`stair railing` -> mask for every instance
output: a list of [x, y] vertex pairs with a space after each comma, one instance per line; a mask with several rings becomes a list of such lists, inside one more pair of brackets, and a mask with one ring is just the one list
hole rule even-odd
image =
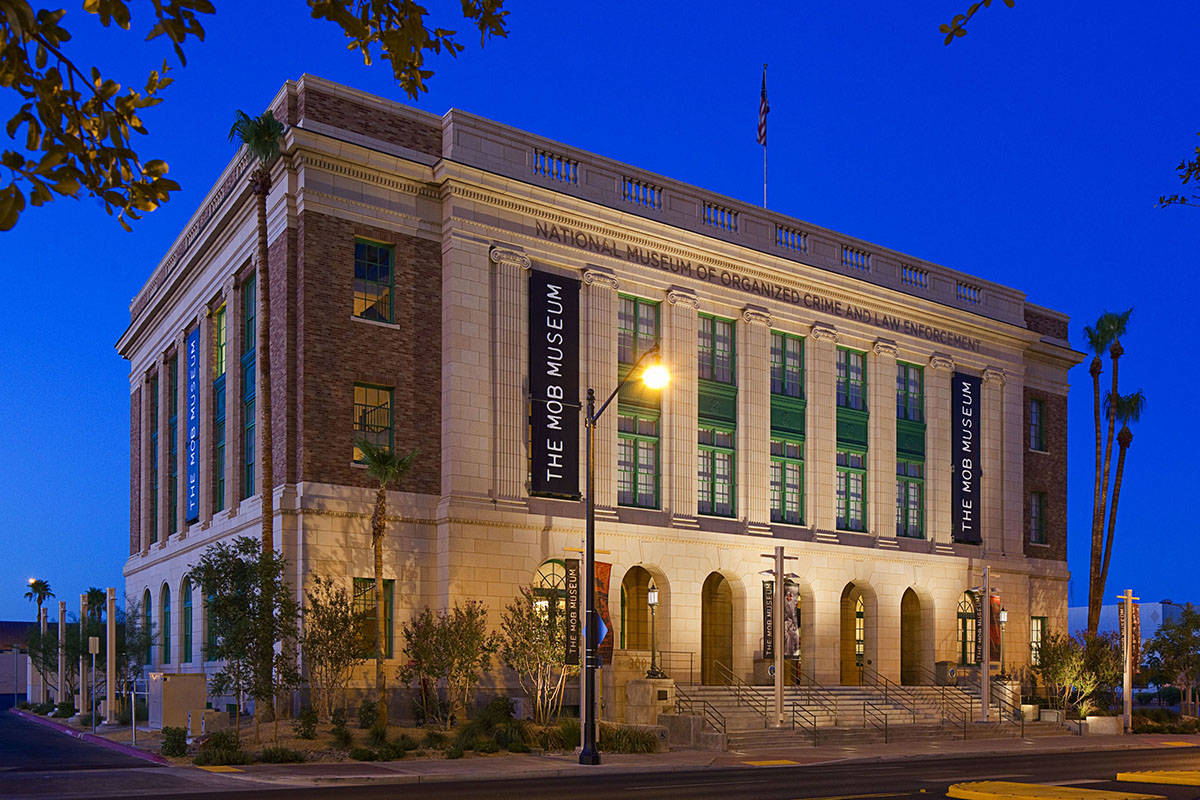
[[950, 724], [961, 729], [963, 740], [967, 738], [967, 723], [973, 718], [974, 704], [973, 699], [959, 691], [957, 686], [948, 686], [938, 683], [936, 674], [926, 667], [918, 667], [920, 679], [936, 690], [938, 707], [942, 724]]
[[1020, 708], [1004, 698], [997, 689], [996, 684], [1001, 681], [997, 678], [992, 678], [992, 683], [990, 695], [990, 699], [998, 708], [999, 712], [998, 716], [1002, 722], [1008, 722], [1019, 726], [1021, 738], [1024, 738], [1025, 731], [1024, 722], [1024, 715]]
[[758, 687], [754, 687], [745, 682], [728, 667], [721, 662], [715, 660], [713, 664], [717, 677], [721, 680], [725, 681], [732, 690], [738, 705], [744, 704], [761, 713], [763, 717], [764, 727], [770, 727], [770, 704], [767, 698]]
[[859, 666], [860, 680], [860, 685], [874, 688], [882, 693], [884, 702], [897, 706], [910, 714], [912, 723], [916, 724], [916, 706], [915, 697], [905, 688], [889, 679], [873, 667], [868, 665]]
[[865, 728], [870, 725], [883, 732], [885, 745], [889, 741], [888, 724], [888, 716], [886, 707], [880, 705], [870, 700], [863, 700], [863, 727]]
[[836, 695], [817, 681], [811, 672], [805, 672], [801, 669], [799, 673], [800, 686], [805, 698], [805, 705], [817, 705], [832, 717], [835, 727], [838, 723], [839, 718], [838, 699]]
[[687, 714], [701, 717], [704, 722], [721, 734], [727, 734], [726, 718], [720, 711], [707, 702], [691, 697], [677, 683], [676, 688], [676, 713]]

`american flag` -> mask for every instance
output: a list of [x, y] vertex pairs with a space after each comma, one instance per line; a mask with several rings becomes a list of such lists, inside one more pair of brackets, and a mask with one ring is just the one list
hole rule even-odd
[[757, 142], [765, 147], [766, 145], [766, 128], [767, 116], [769, 109], [765, 78], [765, 67], [764, 67], [758, 120], [757, 135]]

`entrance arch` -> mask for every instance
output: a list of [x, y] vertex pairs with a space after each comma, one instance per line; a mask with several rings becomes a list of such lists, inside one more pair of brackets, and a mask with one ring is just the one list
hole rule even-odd
[[733, 598], [730, 584], [721, 573], [714, 572], [709, 575], [702, 588], [701, 649], [701, 676], [703, 684], [723, 684], [727, 682], [716, 666], [718, 662], [729, 670], [733, 670]]
[[902, 685], [920, 685], [922, 676], [921, 646], [922, 642], [922, 609], [920, 599], [912, 588], [907, 588], [902, 597], [900, 612], [900, 676]]
[[651, 578], [650, 572], [641, 566], [633, 566], [626, 572], [621, 585], [621, 649], [638, 650], [649, 650], [651, 646], [650, 617], [648, 601], [648, 590]]
[[876, 610], [875, 595], [867, 586], [852, 582], [844, 588], [841, 596], [840, 629], [840, 676], [842, 685], [859, 685], [861, 681], [861, 668], [865, 666], [876, 667]]

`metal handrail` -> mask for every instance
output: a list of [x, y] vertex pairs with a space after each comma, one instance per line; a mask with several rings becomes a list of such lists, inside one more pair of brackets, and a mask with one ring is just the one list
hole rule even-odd
[[877, 729], [883, 729], [885, 743], [889, 742], [888, 723], [888, 716], [886, 711], [886, 707], [882, 707], [874, 702], [869, 700], [863, 700], [863, 727], [866, 728], [868, 723]]
[[685, 682], [681, 678], [683, 657], [686, 657], [688, 678], [686, 682], [689, 685], [696, 685], [695, 652], [691, 651], [663, 650], [659, 649], [657, 662], [661, 668], [675, 679], [677, 684]]
[[714, 660], [713, 665], [718, 677], [727, 681], [729, 686], [733, 689], [735, 699], [740, 706], [745, 699], [745, 704], [760, 712], [763, 717], [764, 727], [770, 727], [770, 710], [769, 699], [756, 687], [751, 686], [734, 673], [731, 669], [719, 661]]
[[[999, 716], [1002, 721], [1007, 721], [1015, 724], [1019, 724], [1021, 738], [1024, 738], [1025, 729], [1024, 726], [1024, 714], [1018, 706], [1004, 699], [995, 689], [995, 684], [1000, 680], [997, 678], [992, 678], [992, 691], [989, 696], [991, 701], [997, 705], [1000, 712]], [[1006, 711], [1009, 719], [1005, 720]]]
[[833, 717], [836, 726], [839, 719], [838, 700], [837, 696], [817, 681], [812, 673], [807, 673], [800, 669], [799, 678], [803, 682], [806, 700], [806, 704], [813, 700]]
[[973, 699], [957, 691], [957, 686], [951, 687], [938, 683], [936, 673], [922, 666], [917, 668], [921, 679], [929, 681], [928, 685], [934, 687], [938, 694], [938, 708], [943, 724], [949, 722], [961, 727], [964, 741], [967, 737], [967, 724], [973, 715]]
[[909, 713], [913, 724], [916, 724], [916, 699], [907, 689], [892, 681], [872, 667], [867, 665], [859, 666], [860, 680], [860, 685], [869, 685], [882, 690], [884, 702], [898, 706]]
[[813, 745], [817, 747], [818, 741], [818, 722], [816, 714], [798, 703], [793, 701], [790, 705], [791, 723], [793, 732], [796, 728], [797, 716], [800, 716], [802, 723], [806, 723], [811, 728]]
[[723, 734], [727, 734], [726, 719], [720, 711], [706, 701], [696, 699], [691, 697], [676, 684], [676, 712], [696, 715], [696, 707], [699, 706], [700, 710], [699, 716], [716, 731]]

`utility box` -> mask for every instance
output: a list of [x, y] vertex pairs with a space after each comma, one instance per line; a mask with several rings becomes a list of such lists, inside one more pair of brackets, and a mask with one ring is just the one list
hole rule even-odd
[[173, 673], [151, 672], [149, 676], [148, 707], [148, 724], [151, 729], [160, 729], [165, 726], [180, 727], [188, 727], [188, 710], [204, 708], [206, 701], [206, 676], [201, 673]]

